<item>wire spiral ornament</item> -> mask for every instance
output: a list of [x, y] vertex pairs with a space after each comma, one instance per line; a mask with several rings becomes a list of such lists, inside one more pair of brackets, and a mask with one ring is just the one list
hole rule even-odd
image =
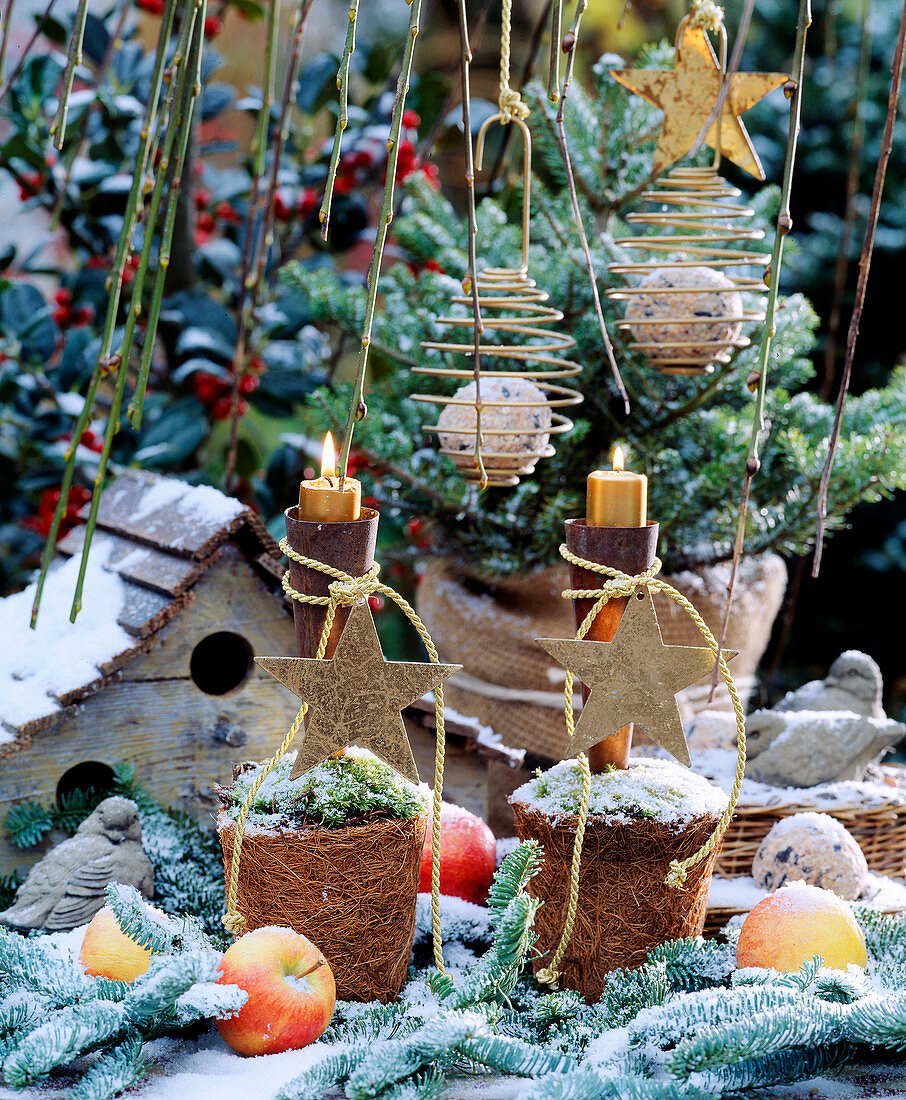
[[739, 220], [753, 217], [753, 211], [735, 202], [741, 192], [721, 177], [715, 168], [675, 167], [642, 197], [656, 209], [627, 215], [628, 222], [655, 229], [652, 233], [616, 240], [618, 246], [631, 253], [643, 253], [645, 258], [610, 265], [610, 272], [627, 280], [627, 284], [607, 290], [608, 298], [628, 303], [624, 319], [616, 324], [619, 330], [631, 332], [631, 350], [642, 352], [661, 373], [669, 375], [697, 375], [713, 371], [715, 363], [728, 363], [734, 351], [750, 344], [742, 325], [764, 320], [763, 311], [746, 306], [744, 296], [767, 291], [764, 273], [770, 255], [734, 246], [763, 239], [764, 230], [738, 225]]
[[[517, 116], [507, 120], [499, 112], [485, 121], [476, 140], [476, 169], [481, 168], [485, 134], [492, 123], [509, 121], [520, 129], [524, 140], [522, 234], [522, 259], [519, 267], [482, 268], [477, 275], [480, 342], [477, 347], [470, 340], [475, 327], [474, 299], [467, 279], [462, 293], [451, 297], [450, 305], [462, 308], [459, 313], [438, 317], [436, 323], [450, 332], [449, 338], [422, 342], [421, 348], [441, 356], [444, 364], [413, 367], [411, 373], [439, 380], [448, 379], [460, 384], [455, 393], [413, 393], [411, 400], [440, 407], [438, 419], [421, 427], [438, 438], [438, 452], [451, 458], [466, 481], [480, 483], [482, 463], [488, 486], [511, 487], [533, 471], [539, 459], [555, 454], [550, 437], [568, 432], [574, 424], [562, 410], [583, 402], [582, 394], [563, 382], [581, 373], [581, 365], [566, 356], [576, 344], [572, 336], [556, 327], [564, 319], [561, 311], [547, 304], [549, 296], [529, 275], [531, 159], [531, 135], [524, 121]], [[479, 441], [481, 464], [476, 459], [476, 431], [479, 401], [481, 413]]]

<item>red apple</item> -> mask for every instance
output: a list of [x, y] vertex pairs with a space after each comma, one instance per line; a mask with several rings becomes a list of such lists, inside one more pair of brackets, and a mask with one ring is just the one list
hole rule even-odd
[[[458, 897], [470, 902], [481, 904], [486, 902], [496, 865], [496, 844], [494, 835], [484, 821], [464, 808], [444, 802], [441, 811], [440, 893], [447, 896]], [[419, 892], [431, 892], [431, 883], [433, 827], [429, 824], [422, 855]]]
[[219, 983], [236, 985], [248, 992], [248, 1000], [236, 1016], [216, 1022], [221, 1036], [232, 1049], [242, 1055], [272, 1054], [303, 1047], [314, 1041], [323, 1033], [333, 1016], [336, 999], [334, 976], [326, 958], [306, 937], [288, 928], [267, 926], [242, 935], [227, 951], [220, 964]]

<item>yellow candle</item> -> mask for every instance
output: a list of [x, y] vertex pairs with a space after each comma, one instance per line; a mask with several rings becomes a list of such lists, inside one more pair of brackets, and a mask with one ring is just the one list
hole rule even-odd
[[327, 432], [322, 453], [321, 476], [301, 482], [299, 498], [299, 518], [306, 521], [323, 522], [338, 522], [359, 520], [360, 516], [361, 484], [355, 478], [345, 477], [341, 492], [339, 479], [336, 472], [336, 454], [331, 434]]
[[622, 448], [617, 446], [614, 453], [613, 470], [599, 470], [589, 473], [587, 481], [587, 506], [585, 523], [590, 526], [609, 527], [645, 527], [647, 522], [647, 479], [644, 475], [625, 470]]

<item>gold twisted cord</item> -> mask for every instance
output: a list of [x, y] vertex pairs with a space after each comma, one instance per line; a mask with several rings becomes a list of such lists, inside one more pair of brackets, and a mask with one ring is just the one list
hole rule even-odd
[[[732, 818], [739, 798], [746, 760], [745, 716], [739, 694], [717, 641], [705, 622], [689, 600], [668, 583], [656, 577], [662, 564], [656, 557], [650, 569], [635, 575], [630, 575], [612, 567], [589, 561], [573, 553], [563, 543], [559, 552], [567, 562], [611, 578], [598, 589], [567, 589], [562, 592], [563, 597], [571, 599], [595, 599], [595, 603], [577, 630], [577, 638], [584, 638], [604, 604], [614, 598], [632, 595], [639, 587], [645, 587], [650, 593], [663, 592], [689, 614], [715, 656], [734, 708], [737, 731], [737, 766], [727, 806], [709, 839], [696, 853], [684, 860], [671, 860], [664, 882], [670, 887], [682, 887], [690, 869], [707, 858], [720, 841]], [[570, 891], [564, 928], [560, 941], [548, 967], [537, 975], [539, 981], [555, 986], [559, 977], [559, 967], [571, 938], [578, 906], [581, 854], [587, 821], [590, 790], [590, 772], [586, 754], [577, 757], [582, 777], [582, 791], [570, 877]], [[576, 727], [572, 704], [573, 674], [567, 670], [564, 684], [565, 716], [568, 735], [572, 739]]]
[[[300, 554], [283, 537], [278, 546], [289, 559], [335, 579], [329, 584], [329, 596], [315, 596], [300, 592], [291, 585], [288, 570], [282, 578], [282, 588], [295, 601], [328, 607], [315, 658], [323, 660], [337, 607], [351, 604], [372, 594], [384, 594], [396, 604], [418, 633], [432, 663], [440, 664], [438, 652], [429, 632], [415, 610], [404, 597], [378, 579], [380, 565], [376, 562], [363, 576], [355, 577], [328, 564]], [[431, 896], [432, 908], [432, 942], [435, 965], [440, 973], [445, 974], [440, 921], [440, 826], [445, 756], [445, 733], [443, 688], [441, 684], [434, 690], [436, 734], [435, 768], [432, 807], [433, 816]], [[302, 724], [308, 705], [304, 702], [286, 736], [274, 756], [268, 761], [250, 788], [237, 817], [227, 898], [227, 914], [222, 918], [224, 926], [234, 935], [240, 935], [247, 921], [236, 909], [240, 860], [245, 824], [253, 801], [261, 785], [291, 745]]]
[[528, 105], [523, 101], [519, 92], [510, 87], [511, 24], [512, 20], [512, 0], [502, 0], [501, 51], [498, 107], [503, 125], [514, 119], [526, 120], [530, 112]]

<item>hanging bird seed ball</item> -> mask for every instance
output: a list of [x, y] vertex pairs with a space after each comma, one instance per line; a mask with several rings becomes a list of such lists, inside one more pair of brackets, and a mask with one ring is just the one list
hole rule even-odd
[[[730, 350], [741, 332], [742, 298], [732, 281], [722, 273], [706, 267], [678, 268], [654, 268], [639, 284], [646, 292], [632, 294], [627, 303], [625, 317], [635, 341], [646, 346], [644, 353], [649, 360], [702, 359], [703, 367]], [[687, 345], [680, 347], [664, 346], [676, 343]]]
[[868, 869], [865, 857], [855, 839], [841, 823], [826, 813], [805, 812], [792, 815], [777, 822], [763, 840], [753, 862], [752, 873], [757, 885], [763, 889], [776, 890], [789, 882], [800, 881], [832, 891], [840, 897], [849, 900], [860, 897], [867, 883]]
[[[540, 388], [524, 378], [514, 376], [510, 378], [482, 378], [480, 389], [483, 406], [481, 421], [483, 440], [483, 460], [487, 469], [511, 468], [516, 464], [533, 468], [537, 459], [543, 455], [549, 444], [552, 413], [545, 394]], [[450, 403], [444, 407], [438, 419], [440, 449], [455, 452], [451, 457], [457, 466], [470, 466], [475, 447], [476, 412], [473, 404]], [[456, 401], [475, 402], [475, 382], [470, 382], [455, 392]], [[491, 430], [503, 430], [506, 434], [491, 434]]]

